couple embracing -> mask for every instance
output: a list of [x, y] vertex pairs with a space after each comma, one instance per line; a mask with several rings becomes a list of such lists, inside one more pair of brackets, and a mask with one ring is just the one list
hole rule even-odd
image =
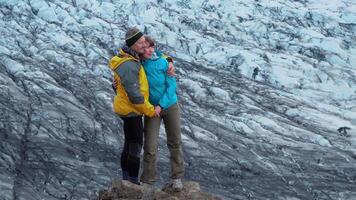
[[[125, 45], [120, 49], [118, 54], [111, 59], [109, 64], [114, 73], [114, 87], [116, 94], [113, 104], [114, 110], [120, 117], [123, 121], [124, 139], [124, 147], [121, 154], [121, 166], [123, 179], [131, 182], [137, 184], [143, 183], [151, 185], [155, 183], [157, 177], [156, 166], [159, 132], [161, 121], [164, 123], [167, 139], [167, 144], [170, 154], [171, 179], [170, 183], [173, 190], [180, 191], [183, 187], [181, 179], [184, 173], [184, 166], [181, 137], [180, 124], [180, 115], [176, 90], [177, 86], [174, 74], [173, 60], [156, 49], [155, 41], [151, 38], [145, 35], [135, 27], [127, 30], [125, 37]], [[142, 148], [144, 149], [143, 164], [143, 170], [139, 179], [140, 161], [140, 156]], [[144, 123], [141, 121], [144, 115]]]

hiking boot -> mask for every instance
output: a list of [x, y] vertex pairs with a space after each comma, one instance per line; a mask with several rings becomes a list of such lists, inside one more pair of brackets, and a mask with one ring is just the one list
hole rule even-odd
[[172, 188], [174, 192], [178, 192], [182, 191], [183, 187], [183, 185], [181, 179], [173, 179], [171, 183], [172, 184]]
[[154, 185], [152, 184], [150, 184], [143, 182], [142, 183], [143, 188], [148, 189], [154, 189]]
[[138, 185], [142, 185], [142, 184], [138, 179], [138, 177], [132, 177], [128, 176], [128, 181], [129, 181], [134, 184]]
[[124, 171], [123, 169], [122, 174], [122, 180], [128, 180], [129, 174], [128, 176], [128, 171]]

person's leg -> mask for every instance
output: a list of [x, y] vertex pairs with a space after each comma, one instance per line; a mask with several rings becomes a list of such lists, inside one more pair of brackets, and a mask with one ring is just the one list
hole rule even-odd
[[181, 136], [180, 117], [180, 113], [178, 104], [175, 104], [170, 107], [166, 110], [164, 112], [162, 117], [164, 122], [165, 127], [167, 136], [167, 145], [169, 149], [170, 153], [171, 176], [172, 179], [180, 179], [184, 174], [184, 163], [182, 147]]
[[129, 180], [134, 183], [138, 183], [138, 177], [140, 165], [140, 154], [142, 149], [143, 139], [143, 127], [142, 118], [143, 117], [140, 116], [136, 117], [128, 117], [124, 119], [126, 127], [127, 127], [126, 141], [128, 144], [128, 151], [127, 162], [128, 180]]
[[156, 181], [156, 163], [158, 144], [159, 132], [161, 121], [161, 117], [155, 117], [153, 118], [145, 117], [144, 124], [144, 148], [143, 167], [143, 171], [140, 179], [143, 183], [152, 184]]
[[128, 180], [128, 149], [129, 151], [127, 139], [128, 137], [127, 135], [129, 134], [128, 129], [128, 125], [122, 117], [123, 122], [124, 140], [124, 146], [122, 151], [120, 160], [122, 172], [122, 179], [124, 180]]

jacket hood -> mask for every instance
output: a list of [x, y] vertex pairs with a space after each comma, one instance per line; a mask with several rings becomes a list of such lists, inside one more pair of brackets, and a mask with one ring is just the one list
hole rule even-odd
[[114, 72], [123, 62], [130, 60], [134, 60], [138, 62], [139, 62], [139, 60], [129, 53], [124, 50], [124, 47], [120, 49], [118, 55], [117, 55], [110, 59], [109, 66]]

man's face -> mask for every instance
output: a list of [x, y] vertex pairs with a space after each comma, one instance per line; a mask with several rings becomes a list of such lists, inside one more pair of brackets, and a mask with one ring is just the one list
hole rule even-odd
[[145, 49], [146, 45], [145, 37], [143, 35], [139, 40], [135, 41], [137, 42], [135, 43], [131, 46], [131, 49], [140, 54], [143, 54]]

